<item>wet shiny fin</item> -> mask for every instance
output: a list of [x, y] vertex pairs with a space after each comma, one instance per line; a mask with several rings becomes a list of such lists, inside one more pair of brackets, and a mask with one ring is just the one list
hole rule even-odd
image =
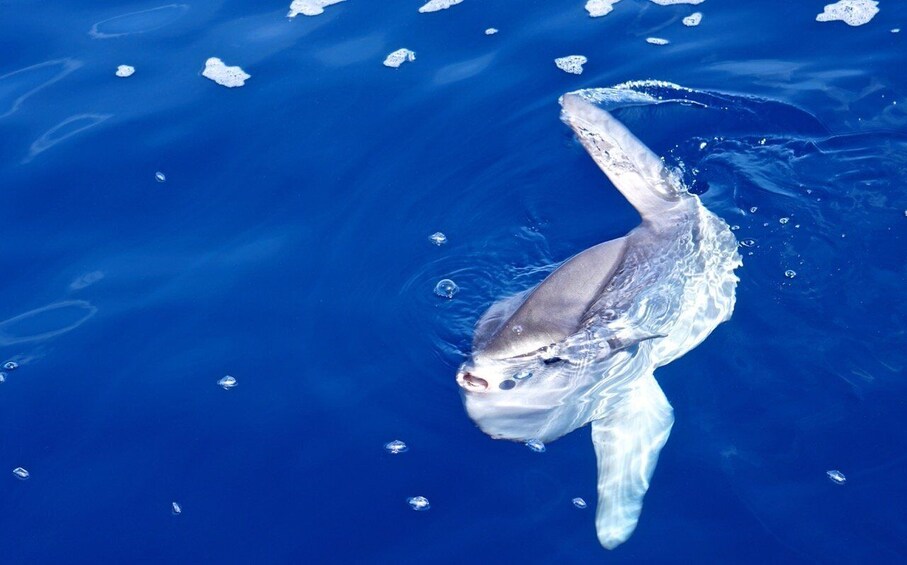
[[613, 116], [576, 94], [566, 94], [561, 98], [562, 120], [570, 126], [589, 154], [615, 186], [646, 221], [657, 222], [684, 194], [679, 182], [658, 157]]
[[606, 549], [612, 549], [626, 541], [635, 529], [642, 507], [643, 498], [648, 488], [661, 449], [667, 441], [674, 421], [672, 408], [651, 373], [633, 382], [617, 398], [615, 407], [603, 418], [592, 422], [592, 438], [596, 453], [598, 466], [598, 505], [596, 515], [596, 530], [600, 542]]

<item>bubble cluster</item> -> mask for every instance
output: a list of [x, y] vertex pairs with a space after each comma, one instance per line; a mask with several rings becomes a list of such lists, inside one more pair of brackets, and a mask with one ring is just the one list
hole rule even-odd
[[494, 28], [487, 28], [484, 33], [489, 36], [492, 35], [496, 34], [500, 31], [498, 29]]
[[658, 46], [667, 45], [671, 42], [665, 38], [651, 37], [647, 37], [646, 42], [653, 45], [660, 45]]
[[416, 53], [406, 48], [402, 48], [390, 53], [385, 59], [383, 65], [392, 68], [398, 68], [405, 62], [410, 62], [416, 60]]
[[430, 509], [430, 504], [427, 498], [423, 496], [416, 496], [407, 498], [407, 502], [413, 510], [418, 511], [426, 511]]
[[436, 232], [429, 237], [430, 241], [435, 245], [439, 246], [443, 245], [447, 243], [447, 237], [444, 233], [440, 232]]
[[443, 279], [437, 283], [434, 289], [434, 293], [438, 296], [444, 298], [451, 299], [459, 292], [459, 288], [455, 282], [449, 279]]
[[580, 75], [583, 71], [583, 65], [588, 61], [586, 57], [582, 55], [571, 55], [566, 57], [556, 58], [554, 61], [557, 67], [566, 73]]
[[241, 87], [251, 76], [238, 66], [228, 66], [220, 59], [216, 57], [210, 57], [206, 61], [202, 75], [220, 85], [228, 88]]
[[13, 361], [9, 361], [5, 363], [4, 362], [3, 368], [8, 371], [12, 371], [17, 369], [19, 366], [17, 362]]
[[794, 279], [797, 275], [797, 273], [793, 270], [789, 269], [784, 272], [784, 276], [789, 279]]
[[693, 27], [697, 26], [701, 23], [702, 17], [702, 12], [695, 12], [689, 16], [682, 18], [682, 24], [688, 27]]
[[394, 440], [387, 443], [384, 447], [387, 452], [394, 455], [402, 453], [408, 451], [408, 447], [403, 441], [399, 440]]
[[129, 77], [133, 75], [135, 71], [134, 67], [127, 65], [119, 65], [115, 73], [116, 77], [125, 78]]
[[542, 453], [546, 451], [546, 447], [544, 443], [540, 440], [536, 439], [531, 439], [527, 441], [526, 440], [525, 444], [528, 448], [534, 452], [538, 453]]
[[237, 379], [230, 375], [227, 375], [217, 381], [217, 384], [226, 390], [231, 389], [238, 385]]

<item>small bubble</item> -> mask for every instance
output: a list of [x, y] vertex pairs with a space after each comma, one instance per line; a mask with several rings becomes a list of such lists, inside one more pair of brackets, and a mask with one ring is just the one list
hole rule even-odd
[[431, 235], [429, 239], [433, 244], [437, 246], [441, 246], [447, 243], [447, 237], [444, 233], [440, 232], [436, 232]]
[[747, 247], [748, 248], [753, 247], [756, 245], [756, 241], [753, 239], [745, 239], [740, 241], [740, 245], [743, 247]]
[[787, 278], [792, 279], [796, 277], [797, 273], [793, 270], [789, 270], [784, 271], [784, 276]]
[[846, 480], [845, 475], [841, 471], [837, 470], [828, 470], [826, 473], [829, 479], [836, 484], [841, 485], [845, 484]]
[[487, 28], [485, 31], [485, 35], [492, 35], [497, 34], [499, 30], [495, 28]]
[[394, 455], [402, 453], [407, 451], [408, 449], [407, 445], [403, 441], [399, 440], [394, 440], [384, 445], [384, 447], [387, 452]]
[[750, 213], [756, 213], [758, 211], [758, 207], [754, 206], [750, 208]]
[[741, 228], [740, 227], [739, 225], [732, 225], [731, 227], [730, 225], [730, 230], [733, 231], [737, 231]]
[[19, 366], [15, 361], [7, 361], [3, 366], [4, 369], [10, 371], [16, 370]]
[[182, 512], [181, 506], [178, 502], [174, 501], [171, 504], [171, 510], [173, 515], [180, 515]]
[[779, 223], [783, 225], [783, 224], [787, 224], [789, 222], [790, 218], [786, 217], [783, 217], [779, 219]]
[[705, 149], [707, 145], [707, 142], [704, 141], [700, 143], [699, 148], [701, 150]]
[[795, 224], [795, 226], [794, 227], [798, 229], [801, 227], [800, 224]]
[[580, 497], [572, 498], [572, 502], [575, 507], [579, 509], [583, 509], [587, 508], [587, 504], [584, 499]]
[[532, 439], [525, 442], [525, 444], [528, 448], [534, 452], [538, 453], [542, 453], [546, 451], [546, 447], [544, 443], [537, 439]]
[[454, 281], [447, 279], [443, 279], [437, 283], [434, 289], [434, 293], [438, 296], [449, 299], [451, 299], [459, 292], [459, 288]]
[[521, 335], [523, 332], [523, 327], [520, 325], [513, 325], [511, 329], [513, 333], [517, 335]]
[[759, 142], [760, 145], [765, 145], [766, 141], [766, 138], [762, 138]]
[[227, 375], [217, 381], [217, 384], [226, 390], [233, 388], [238, 385], [237, 379], [229, 375]]
[[12, 470], [13, 474], [21, 480], [26, 480], [30, 477], [30, 473], [25, 469], [21, 467], [18, 467]]
[[407, 502], [413, 510], [418, 511], [426, 511], [430, 509], [430, 505], [429, 500], [422, 496], [416, 496], [407, 498]]
[[515, 374], [514, 377], [515, 380], [523, 380], [527, 379], [531, 377], [533, 373], [531, 371], [524, 369]]
[[154, 175], [157, 182], [162, 183], [166, 181], [166, 177], [164, 173], [159, 171]]

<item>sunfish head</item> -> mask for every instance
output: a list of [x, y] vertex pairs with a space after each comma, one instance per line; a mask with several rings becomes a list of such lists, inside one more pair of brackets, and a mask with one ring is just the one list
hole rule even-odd
[[590, 363], [585, 359], [570, 358], [558, 355], [554, 348], [545, 348], [536, 353], [501, 359], [484, 355], [481, 350], [474, 353], [459, 369], [456, 379], [461, 388], [467, 413], [483, 432], [495, 438], [522, 441], [533, 439], [551, 441], [583, 425], [592, 418], [602, 398], [593, 391], [599, 379], [595, 378], [597, 363]]

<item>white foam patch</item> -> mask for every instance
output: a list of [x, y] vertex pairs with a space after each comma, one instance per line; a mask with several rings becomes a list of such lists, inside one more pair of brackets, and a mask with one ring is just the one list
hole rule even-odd
[[706, 0], [651, 0], [652, 2], [662, 6], [682, 4], [698, 5]]
[[498, 29], [494, 28], [487, 28], [484, 33], [486, 34], [484, 35], [493, 35], [498, 33], [499, 31]]
[[346, 0], [293, 0], [289, 8], [288, 18], [293, 18], [300, 14], [307, 16], [316, 16], [324, 13], [324, 8], [328, 6], [336, 4]]
[[816, 16], [816, 22], [842, 21], [851, 26], [859, 26], [868, 23], [879, 12], [877, 0], [839, 0], [837, 3], [824, 5], [824, 11]]
[[693, 27], [698, 26], [701, 22], [703, 16], [701, 12], [696, 12], [682, 19], [682, 24], [688, 27]]
[[206, 62], [205, 68], [201, 75], [221, 85], [230, 88], [243, 86], [246, 80], [252, 77], [237, 66], [227, 66], [218, 57], [211, 57]]
[[406, 48], [401, 48], [389, 54], [385, 59], [383, 63], [386, 67], [396, 68], [400, 67], [405, 62], [410, 62], [416, 60], [416, 53]]
[[573, 55], [555, 59], [555, 63], [557, 67], [567, 73], [579, 75], [584, 71], [583, 66], [587, 61], [587, 57], [580, 55]]
[[464, 0], [430, 0], [430, 1], [417, 10], [421, 13], [429, 13], [447, 9], [454, 5], [462, 3]]
[[127, 65], [119, 65], [115, 73], [117, 77], [125, 78], [133, 75], [135, 71], [134, 67]]
[[621, 0], [588, 0], [585, 5], [585, 9], [589, 13], [590, 17], [600, 17], [606, 15], [612, 11], [614, 5]]
[[652, 37], [648, 37], [647, 39], [646, 37], [646, 42], [653, 45], [666, 45], [670, 43], [669, 40], [662, 38]]

